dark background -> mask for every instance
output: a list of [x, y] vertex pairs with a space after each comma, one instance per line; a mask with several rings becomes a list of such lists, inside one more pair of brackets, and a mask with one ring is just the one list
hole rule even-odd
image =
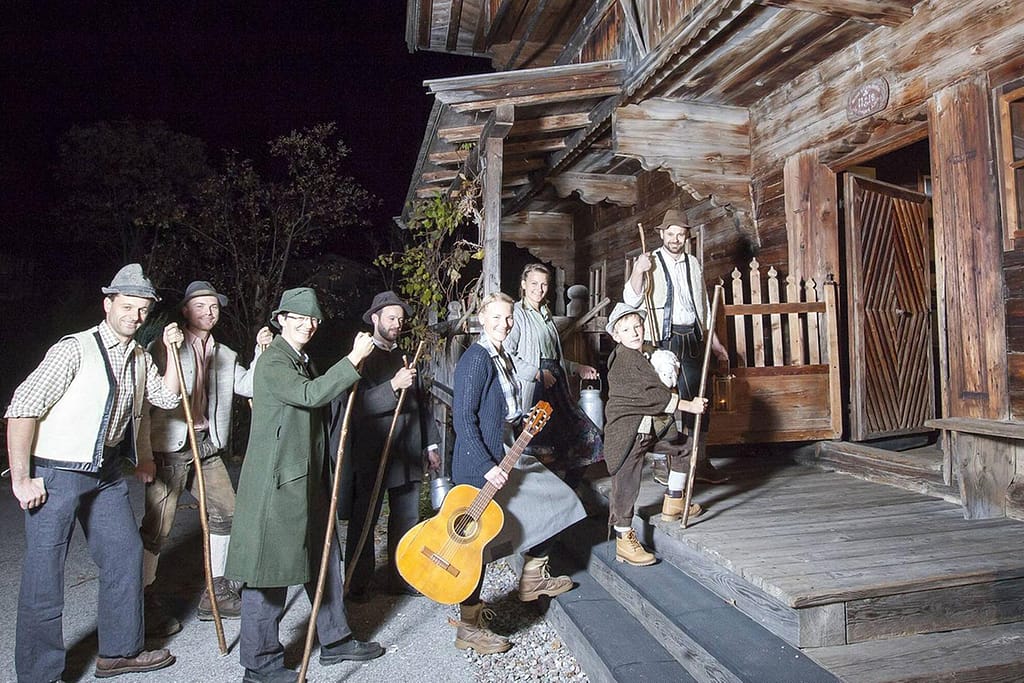
[[[398, 0], [348, 1], [326, 3], [262, 2], [230, 3], [9, 3], [2, 9], [0, 115], [0, 222], [3, 232], [0, 273], [5, 284], [0, 295], [0, 342], [6, 353], [0, 385], [5, 406], [14, 387], [60, 335], [97, 323], [102, 315], [100, 289], [114, 274], [99, 271], [52, 235], [50, 211], [56, 200], [53, 177], [58, 141], [71, 126], [103, 120], [162, 120], [172, 129], [204, 140], [211, 160], [230, 147], [259, 162], [264, 159], [270, 138], [325, 121], [337, 121], [340, 135], [351, 149], [348, 172], [381, 201], [370, 217], [376, 230], [386, 230], [390, 217], [400, 214], [432, 102], [422, 85], [422, 80], [490, 71], [489, 61], [429, 53], [409, 54], [405, 44], [405, 3]], [[32, 269], [12, 271], [6, 256], [29, 257]], [[346, 257], [369, 262], [375, 255], [345, 253]]]

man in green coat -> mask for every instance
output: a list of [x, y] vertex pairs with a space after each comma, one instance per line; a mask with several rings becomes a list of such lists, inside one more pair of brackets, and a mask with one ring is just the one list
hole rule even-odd
[[[278, 625], [283, 614], [289, 586], [303, 584], [312, 604], [328, 513], [330, 493], [330, 461], [326, 454], [323, 408], [360, 378], [356, 368], [373, 348], [372, 336], [360, 332], [350, 353], [321, 376], [311, 369], [304, 347], [314, 335], [323, 316], [313, 289], [298, 288], [285, 291], [278, 308], [272, 315], [272, 322], [281, 332], [257, 361], [254, 378], [252, 423], [246, 455], [240, 477], [225, 576], [243, 582], [240, 643], [240, 660], [245, 669], [244, 683], [295, 681], [295, 672], [284, 667], [284, 648], [279, 640]], [[320, 663], [325, 666], [348, 660], [369, 660], [384, 653], [377, 642], [361, 642], [353, 638], [344, 612], [339, 545], [332, 542], [322, 606], [317, 617], [317, 635], [321, 644]]]

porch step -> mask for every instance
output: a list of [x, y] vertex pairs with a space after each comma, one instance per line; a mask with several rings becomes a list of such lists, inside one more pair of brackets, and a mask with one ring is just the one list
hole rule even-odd
[[848, 683], [931, 683], [968, 681], [992, 683], [1017, 683], [1024, 680], [1024, 623], [1016, 623], [866, 642], [851, 645], [808, 649], [803, 652]]
[[696, 681], [747, 681], [761, 683], [831, 682], [839, 680], [795, 648], [756, 623], [670, 563], [663, 561], [648, 567], [634, 567], [615, 561], [614, 541], [603, 541], [604, 525], [593, 524], [585, 531], [578, 526], [574, 538], [586, 537], [594, 541], [576, 545], [577, 559], [588, 563], [588, 573], [642, 625], [686, 670]]
[[596, 683], [637, 682], [660, 683], [664, 681], [691, 683], [697, 682], [656, 638], [650, 634], [631, 613], [611, 595], [583, 568], [574, 568], [572, 561], [567, 561], [564, 547], [552, 555], [552, 570], [558, 573], [569, 573], [577, 587], [551, 601], [547, 617], [571, 650], [591, 681]]
[[937, 446], [903, 451], [896, 451], [884, 449], [865, 444], [837, 441], [825, 441], [817, 444], [815, 449], [802, 451], [799, 459], [805, 463], [841, 472], [867, 480], [885, 484], [943, 499], [959, 505], [960, 497], [957, 486], [945, 485], [942, 472], [943, 454]]

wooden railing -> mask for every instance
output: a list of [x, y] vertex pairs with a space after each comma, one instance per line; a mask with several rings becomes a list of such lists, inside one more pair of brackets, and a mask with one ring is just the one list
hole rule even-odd
[[727, 371], [723, 368], [712, 382], [715, 390], [712, 405], [713, 414], [709, 442], [718, 444], [816, 440], [840, 438], [843, 430], [835, 283], [826, 281], [820, 288], [814, 281], [798, 282], [791, 277], [785, 279], [785, 287], [774, 266], [763, 276], [759, 263], [754, 259], [745, 275], [735, 268], [726, 287], [724, 314], [719, 320], [718, 333], [729, 352], [731, 368]]

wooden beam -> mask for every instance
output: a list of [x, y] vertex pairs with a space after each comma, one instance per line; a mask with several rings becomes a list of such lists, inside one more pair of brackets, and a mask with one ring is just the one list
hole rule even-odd
[[508, 70], [512, 68], [528, 41], [536, 29], [538, 23], [547, 5], [548, 0], [537, 0], [537, 4], [534, 9], [521, 36], [517, 46], [504, 65], [503, 70]]
[[[517, 120], [509, 134], [509, 138], [518, 138], [531, 135], [566, 131], [585, 127], [589, 122], [589, 113], [585, 112], [553, 115], [524, 120]], [[478, 139], [483, 128], [483, 123], [464, 126], [452, 126], [438, 130], [437, 137], [451, 144], [458, 144]]]
[[446, 51], [451, 53], [456, 51], [458, 41], [463, 5], [463, 0], [451, 0], [446, 41]]
[[531, 140], [515, 143], [505, 144], [506, 156], [536, 154], [547, 153], [564, 149], [565, 145], [564, 139], [560, 138], [542, 138], [544, 139]]
[[634, 0], [620, 0], [621, 9], [627, 25], [632, 36], [637, 46], [638, 52], [641, 56], [648, 52], [647, 46], [641, 33], [637, 17], [635, 11], [635, 5]]
[[[514, 106], [507, 104], [502, 104], [495, 109], [484, 124], [477, 142], [473, 149], [469, 151], [462, 165], [461, 173], [452, 180], [450, 190], [454, 190], [460, 181], [459, 176], [474, 177], [482, 155], [488, 155], [487, 148], [498, 143], [498, 149], [502, 151], [502, 158], [504, 154], [502, 147], [504, 139], [508, 134], [514, 123]], [[502, 183], [500, 174], [497, 182]]]
[[476, 52], [483, 52], [490, 49], [493, 44], [500, 26], [503, 22], [512, 4], [512, 0], [502, 0], [494, 16], [491, 21], [482, 45], [477, 49], [477, 45], [473, 45]]
[[419, 22], [419, 46], [426, 48], [430, 48], [430, 30], [432, 22], [433, 6], [433, 0], [421, 0], [419, 12], [418, 18]]
[[634, 206], [638, 200], [637, 179], [630, 175], [612, 175], [596, 173], [563, 173], [556, 176], [548, 178], [548, 182], [553, 186], [559, 197], [566, 198], [577, 192], [581, 200], [589, 205], [593, 205], [603, 201], [608, 201], [619, 206]]
[[760, 4], [854, 20], [869, 23], [888, 26], [898, 26], [913, 16], [913, 8], [918, 0], [757, 0]]
[[563, 49], [562, 53], [556, 61], [556, 65], [564, 65], [572, 63], [578, 53], [593, 31], [601, 22], [604, 16], [618, 0], [601, 0], [594, 3], [577, 28], [570, 37]]
[[503, 169], [503, 138], [491, 138], [484, 154], [485, 162], [482, 177], [482, 189], [483, 219], [480, 229], [480, 237], [479, 241], [483, 248], [483, 255], [481, 279], [483, 296], [500, 291], [501, 286], [501, 259], [500, 255], [501, 211], [501, 197]]
[[516, 95], [558, 94], [579, 90], [583, 90], [622, 85], [626, 67], [624, 60], [607, 60], [599, 62], [546, 67], [427, 80], [423, 82], [428, 92], [445, 104], [453, 105], [479, 101], [501, 100]]
[[460, 113], [465, 113], [489, 110], [502, 103], [506, 103], [518, 106], [526, 106], [543, 105], [589, 99], [595, 99], [620, 94], [621, 88], [617, 85], [612, 85], [582, 90], [572, 90], [560, 92], [501, 97], [491, 100], [480, 100], [450, 105], [453, 110]]

